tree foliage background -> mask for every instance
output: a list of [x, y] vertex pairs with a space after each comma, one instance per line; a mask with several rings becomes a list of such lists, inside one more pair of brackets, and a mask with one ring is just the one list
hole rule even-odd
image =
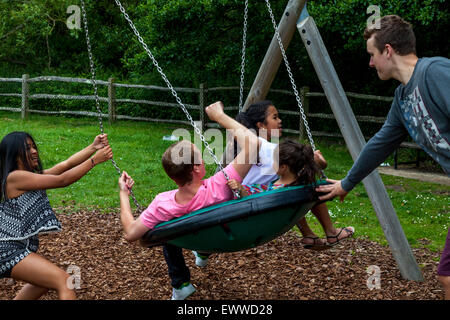
[[[196, 87], [202, 82], [210, 86], [239, 86], [244, 0], [123, 0], [122, 3], [173, 86]], [[449, 56], [449, 40], [450, 14], [445, 0], [385, 0], [375, 3], [371, 0], [315, 0], [308, 2], [308, 11], [314, 18], [345, 90], [355, 92], [391, 96], [398, 83], [394, 81], [379, 81], [375, 71], [370, 69], [362, 33], [370, 15], [366, 12], [368, 5], [377, 4], [381, 9], [381, 15], [398, 14], [413, 24], [417, 39], [418, 56]], [[77, 77], [90, 77], [84, 30], [68, 30], [66, 23], [68, 17], [67, 8], [71, 5], [80, 5], [79, 0], [0, 0], [0, 77], [18, 77], [27, 72], [30, 76], [53, 75]], [[113, 0], [85, 0], [92, 46], [99, 79], [116, 78], [118, 82], [164, 85], [161, 77], [140, 45]], [[250, 87], [272, 38], [274, 31], [264, 1], [249, 1], [249, 11], [245, 77], [246, 86]], [[313, 92], [322, 90], [297, 31], [287, 51], [297, 86], [309, 86]], [[282, 64], [272, 87], [290, 90], [290, 84], [286, 70]], [[279, 20], [288, 1], [270, 1], [275, 15]], [[363, 106], [370, 109], [364, 114], [377, 113], [377, 106]], [[237, 96], [230, 98], [236, 106]], [[50, 102], [41, 108], [51, 108]], [[54, 85], [56, 91], [64, 89]], [[78, 91], [88, 90], [80, 87]], [[278, 106], [284, 101], [277, 101]]]

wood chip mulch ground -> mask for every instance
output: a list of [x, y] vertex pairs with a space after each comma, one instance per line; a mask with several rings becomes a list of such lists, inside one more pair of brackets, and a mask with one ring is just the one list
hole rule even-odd
[[[327, 251], [317, 252], [304, 249], [300, 242], [301, 238], [297, 233], [292, 231], [260, 247], [241, 252], [212, 255], [206, 268], [197, 268], [192, 252], [185, 250], [185, 259], [191, 271], [191, 280], [197, 290], [189, 299], [240, 300], [307, 300], [311, 299], [342, 300], [410, 300], [442, 300], [444, 295], [442, 288], [435, 275], [440, 255], [425, 249], [413, 249], [415, 256], [425, 278], [424, 282], [407, 281], [402, 278], [389, 249], [376, 243], [360, 239], [349, 239]], [[150, 249], [127, 243], [123, 238], [118, 212], [107, 214], [95, 210], [70, 214], [57, 214], [64, 228], [62, 233], [41, 236], [39, 253], [65, 270], [72, 266], [79, 267], [81, 281], [80, 289], [75, 290], [79, 299], [93, 300], [98, 299], [118, 300], [122, 299], [167, 300], [171, 295], [171, 288], [161, 246]], [[12, 299], [23, 284], [9, 279], [0, 279], [0, 299]], [[380, 270], [380, 289], [369, 290], [367, 283], [370, 276], [366, 269], [370, 266], [378, 266]], [[42, 299], [57, 299], [55, 292], [49, 292]]]

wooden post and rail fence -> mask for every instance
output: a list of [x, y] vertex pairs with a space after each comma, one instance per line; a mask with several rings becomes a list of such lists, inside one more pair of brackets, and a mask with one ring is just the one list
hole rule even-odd
[[[53, 82], [92, 84], [90, 79], [49, 76], [42, 76], [31, 78], [26, 73], [20, 78], [0, 78], [0, 83], [21, 83], [21, 93], [8, 93], [0, 92], [0, 97], [15, 97], [21, 99], [21, 107], [0, 107], [0, 111], [20, 112], [22, 119], [27, 120], [29, 113], [57, 115], [68, 115], [94, 117], [99, 117], [98, 113], [93, 111], [77, 111], [65, 110], [51, 111], [30, 109], [30, 100], [47, 99], [78, 100], [95, 100], [95, 95], [89, 95], [46, 94], [46, 93], [33, 94], [30, 85], [40, 82]], [[125, 114], [117, 115], [117, 105], [123, 103], [132, 103], [160, 107], [178, 107], [177, 103], [172, 102], [117, 98], [116, 93], [117, 88], [143, 89], [169, 92], [169, 88], [157, 86], [115, 83], [115, 79], [111, 78], [107, 81], [96, 80], [97, 86], [107, 86], [107, 97], [99, 96], [100, 102], [108, 104], [108, 113], [102, 113], [101, 117], [108, 119], [110, 123], [123, 119], [127, 120], [157, 122], [177, 123], [190, 125], [189, 121], [169, 119], [158, 119], [142, 117], [135, 117]], [[205, 122], [204, 108], [207, 94], [212, 92], [225, 91], [238, 91], [240, 87], [216, 87], [208, 88], [206, 84], [201, 83], [199, 88], [173, 88], [178, 92], [194, 93], [198, 95], [198, 104], [185, 104], [187, 109], [199, 111], [199, 121], [206, 127], [212, 125]], [[309, 87], [301, 87], [300, 94], [305, 113], [308, 118], [335, 119], [333, 113], [314, 113], [309, 110], [310, 100], [316, 97], [325, 97], [325, 93], [317, 92], [310, 92]], [[305, 131], [300, 112], [280, 109], [279, 114], [298, 117], [299, 121], [298, 129], [282, 128], [286, 132], [299, 135], [300, 139], [305, 138]], [[366, 100], [379, 101], [390, 103], [393, 97], [388, 97], [346, 92], [348, 97]], [[385, 122], [385, 117], [377, 117], [365, 115], [356, 115], [358, 122], [376, 123], [381, 124]], [[312, 131], [313, 136], [342, 138], [341, 133], [318, 131]], [[272, 89], [268, 92], [294, 96], [292, 91]], [[226, 106], [225, 111], [237, 111], [239, 106]]]
[[[21, 93], [8, 93], [0, 92], [0, 97], [15, 97], [21, 99], [21, 107], [0, 107], [0, 111], [20, 112], [22, 119], [27, 120], [29, 113], [57, 115], [68, 115], [92, 117], [99, 117], [98, 113], [93, 111], [81, 111], [61, 110], [57, 111], [37, 110], [30, 109], [30, 100], [45, 99], [80, 100], [96, 100], [94, 95], [38, 94], [31, 94], [30, 87], [33, 83], [44, 82], [78, 83], [92, 85], [90, 79], [50, 76], [42, 76], [31, 78], [25, 73], [21, 78], [0, 78], [0, 83], [21, 83]], [[97, 86], [107, 86], [107, 97], [99, 97], [100, 102], [108, 103], [108, 113], [102, 113], [100, 117], [108, 119], [110, 124], [118, 120], [125, 120], [174, 123], [189, 125], [191, 123], [185, 120], [161, 119], [143, 117], [135, 117], [128, 115], [118, 115], [116, 112], [118, 103], [133, 103], [161, 107], [178, 107], [178, 103], [132, 99], [121, 99], [116, 97], [116, 88], [144, 89], [170, 92], [167, 87], [148, 85], [139, 85], [116, 83], [114, 78], [109, 78], [108, 81], [96, 80]], [[205, 122], [204, 112], [206, 97], [209, 92], [228, 91], [238, 91], [240, 87], [215, 87], [209, 88], [203, 83], [197, 88], [189, 88], [179, 87], [174, 89], [178, 92], [194, 93], [198, 95], [198, 104], [185, 104], [186, 108], [199, 111], [199, 120], [203, 128], [215, 125]], [[305, 86], [300, 89], [300, 96], [307, 118], [335, 119], [334, 113], [316, 113], [310, 112], [309, 107], [311, 98], [326, 96], [321, 92], [310, 92], [309, 87]], [[280, 109], [279, 114], [298, 117], [299, 121], [298, 129], [283, 128], [283, 132], [298, 134], [300, 140], [306, 139], [304, 125], [299, 111], [286, 110]], [[392, 102], [392, 97], [346, 92], [347, 97], [365, 100], [379, 101], [388, 103]], [[359, 122], [383, 124], [386, 118], [366, 115], [357, 115], [356, 118]], [[313, 136], [324, 137], [343, 138], [341, 133], [321, 131], [312, 131]], [[270, 89], [268, 92], [294, 96], [293, 92], [288, 90]], [[420, 149], [414, 142], [403, 142], [401, 146], [407, 148], [416, 149], [419, 153]], [[237, 111], [239, 106], [226, 106], [225, 111]], [[394, 165], [397, 169], [397, 150], [394, 155]], [[418, 163], [421, 155], [417, 152], [417, 160], [407, 163]], [[369, 139], [370, 135], [364, 138]]]

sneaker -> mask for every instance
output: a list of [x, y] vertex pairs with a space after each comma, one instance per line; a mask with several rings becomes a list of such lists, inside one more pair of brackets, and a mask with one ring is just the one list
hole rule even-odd
[[200, 254], [196, 251], [193, 251], [194, 254], [196, 258], [195, 264], [200, 267], [205, 267], [207, 265], [208, 261], [208, 256], [205, 256]]
[[171, 300], [184, 300], [196, 291], [195, 287], [191, 284], [188, 282], [186, 283], [185, 283], [179, 288], [173, 288]]

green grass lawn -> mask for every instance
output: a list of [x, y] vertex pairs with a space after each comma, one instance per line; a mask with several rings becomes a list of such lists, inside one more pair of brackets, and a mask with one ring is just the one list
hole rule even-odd
[[[164, 173], [160, 161], [163, 152], [172, 142], [162, 140], [163, 136], [171, 134], [180, 125], [124, 121], [119, 121], [112, 125], [103, 123], [114, 153], [114, 158], [120, 168], [128, 172], [136, 181], [134, 192], [139, 203], [145, 208], [157, 193], [176, 188], [176, 186]], [[391, 176], [381, 175], [409, 242], [414, 247], [427, 247], [434, 251], [442, 250], [450, 223], [449, 214], [449, 201], [450, 187]], [[26, 131], [32, 134], [36, 141], [44, 167], [48, 168], [68, 157], [91, 143], [99, 131], [97, 120], [93, 118], [72, 118], [30, 115], [29, 121], [22, 121], [18, 113], [0, 112], [0, 138], [12, 131]], [[98, 166], [78, 182], [64, 189], [49, 190], [48, 195], [53, 206], [66, 208], [67, 213], [83, 208], [97, 207], [104, 211], [119, 207], [117, 180], [118, 174], [110, 162]], [[359, 184], [346, 198], [342, 204], [337, 199], [328, 203], [330, 213], [337, 227], [354, 226], [356, 230], [355, 237], [364, 237], [381, 243], [387, 244], [373, 208], [363, 185]], [[317, 140], [317, 148], [321, 150], [329, 165], [326, 171], [327, 176], [333, 179], [342, 179], [353, 163], [345, 146]], [[324, 234], [317, 221], [312, 215], [307, 215], [310, 226], [320, 235]], [[215, 171], [215, 165], [209, 164], [207, 168], [207, 177]]]

